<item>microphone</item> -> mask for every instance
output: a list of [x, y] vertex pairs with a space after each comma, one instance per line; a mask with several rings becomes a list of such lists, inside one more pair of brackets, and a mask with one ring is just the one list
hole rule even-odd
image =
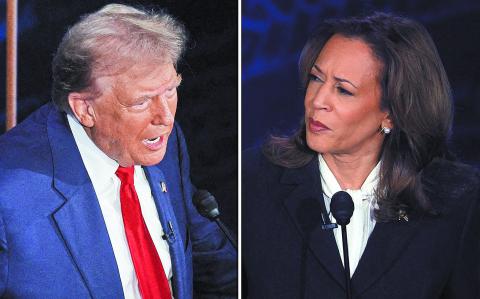
[[172, 222], [170, 221], [167, 222], [167, 227], [164, 231], [164, 234], [162, 235], [162, 239], [167, 241], [168, 243], [172, 244], [175, 239], [175, 233]]
[[339, 191], [334, 194], [331, 199], [330, 210], [337, 223], [341, 226], [342, 232], [343, 255], [344, 259], [344, 265], [346, 284], [347, 295], [347, 299], [352, 299], [351, 285], [350, 283], [351, 281], [349, 263], [348, 247], [346, 225], [349, 224], [351, 218], [353, 214], [354, 209], [354, 205], [353, 201], [351, 197], [347, 192], [343, 191]]
[[218, 208], [218, 204], [213, 195], [208, 192], [209, 191], [203, 190], [197, 190], [193, 197], [193, 202], [198, 211], [202, 216], [207, 218], [216, 222], [236, 251], [237, 249], [237, 244], [235, 240], [221, 220], [219, 219], [220, 213]]
[[208, 191], [204, 190], [199, 190], [194, 194], [193, 198], [193, 202], [197, 209], [200, 214], [205, 217], [210, 219], [214, 219], [220, 216], [220, 213], [218, 208], [218, 204], [215, 199]]
[[331, 199], [330, 210], [337, 223], [342, 226], [349, 224], [351, 216], [353, 215], [354, 208], [354, 204], [352, 198], [347, 192], [343, 191], [339, 191], [334, 194]]

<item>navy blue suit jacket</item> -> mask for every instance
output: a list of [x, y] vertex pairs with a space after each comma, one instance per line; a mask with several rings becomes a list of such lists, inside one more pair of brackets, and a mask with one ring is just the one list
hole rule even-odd
[[[41, 108], [21, 124], [0, 137], [0, 292], [4, 297], [29, 298], [123, 298], [123, 293], [118, 268], [97, 198], [68, 125], [65, 114], [57, 111], [50, 103]], [[169, 138], [166, 156], [159, 165], [144, 168], [152, 191], [162, 226], [167, 229], [169, 220], [173, 225], [173, 231], [167, 230], [173, 269], [173, 294], [175, 298], [210, 297], [234, 297], [236, 293], [236, 254], [214, 223], [200, 216], [192, 205], [191, 199], [194, 189], [189, 178], [189, 164], [184, 137], [176, 124]], [[162, 193], [160, 182], [166, 182], [168, 193]]]
[[[322, 230], [321, 211], [325, 209], [319, 172], [318, 159], [314, 158], [304, 167], [289, 169], [273, 165], [256, 149], [242, 154], [242, 257], [243, 271], [242, 286], [248, 298], [271, 299], [291, 298], [340, 299], [346, 297], [343, 267], [332, 230]], [[378, 299], [392, 299], [477, 298], [479, 288], [480, 232], [479, 183], [478, 174], [466, 165], [435, 159], [422, 173], [422, 182], [436, 209], [441, 212], [439, 216], [410, 217], [408, 222], [404, 220], [376, 224], [352, 278], [353, 298]]]

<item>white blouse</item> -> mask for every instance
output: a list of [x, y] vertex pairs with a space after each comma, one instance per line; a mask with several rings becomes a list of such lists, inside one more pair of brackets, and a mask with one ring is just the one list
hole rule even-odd
[[[374, 196], [374, 192], [378, 182], [378, 177], [380, 166], [380, 161], [370, 173], [359, 190], [353, 190], [349, 189], [343, 190], [350, 194], [354, 203], [354, 211], [349, 224], [347, 226], [347, 236], [350, 271], [350, 275], [352, 276], [366, 247], [368, 239], [374, 228], [376, 222], [374, 218], [373, 212], [376, 206], [376, 202]], [[322, 188], [326, 209], [332, 223], [336, 222], [330, 212], [330, 207], [331, 197], [337, 192], [342, 190], [337, 180], [325, 161], [320, 153], [318, 156]], [[333, 230], [342, 263], [344, 263], [342, 239], [342, 235], [341, 228], [339, 227]]]

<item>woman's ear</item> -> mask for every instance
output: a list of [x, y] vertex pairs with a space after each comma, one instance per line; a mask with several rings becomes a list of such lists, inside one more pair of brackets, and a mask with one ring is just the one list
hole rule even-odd
[[381, 124], [381, 128], [387, 128], [391, 130], [393, 129], [394, 125], [393, 126], [393, 121], [391, 119], [390, 114], [391, 113], [387, 112], [384, 117]]
[[86, 93], [73, 92], [68, 95], [68, 99], [69, 105], [74, 115], [81, 124], [85, 127], [93, 127], [95, 123], [95, 112], [90, 100], [88, 98], [90, 94]]

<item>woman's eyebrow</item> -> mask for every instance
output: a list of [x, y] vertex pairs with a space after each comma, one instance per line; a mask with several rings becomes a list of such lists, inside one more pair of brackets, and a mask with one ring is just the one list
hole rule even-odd
[[[355, 88], [358, 89], [358, 87], [350, 81], [344, 78], [339, 77], [335, 76], [333, 77], [336, 81], [343, 82], [347, 83], [351, 85]], [[315, 64], [313, 67], [319, 72], [319, 73], [324, 74], [324, 73], [320, 68], [319, 66]]]

